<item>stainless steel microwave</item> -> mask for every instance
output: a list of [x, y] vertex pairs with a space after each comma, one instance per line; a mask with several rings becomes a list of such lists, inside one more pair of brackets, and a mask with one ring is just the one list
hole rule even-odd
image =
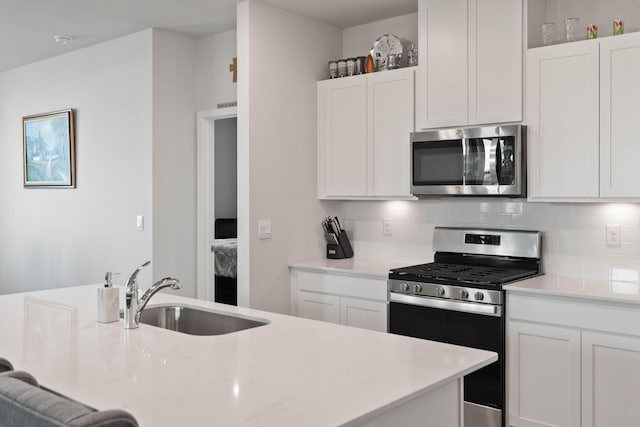
[[411, 134], [412, 184], [412, 192], [416, 197], [449, 195], [462, 196], [491, 196], [526, 197], [526, 125], [493, 125], [492, 126], [474, 127], [417, 132]]

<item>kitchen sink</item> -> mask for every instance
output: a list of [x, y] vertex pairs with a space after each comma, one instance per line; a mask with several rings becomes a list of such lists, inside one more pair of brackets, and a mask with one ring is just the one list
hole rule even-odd
[[[269, 324], [268, 320], [232, 314], [223, 312], [183, 305], [153, 305], [145, 308], [142, 312], [139, 322], [145, 324], [192, 335], [209, 336], [226, 334]], [[122, 312], [121, 317], [125, 316]]]

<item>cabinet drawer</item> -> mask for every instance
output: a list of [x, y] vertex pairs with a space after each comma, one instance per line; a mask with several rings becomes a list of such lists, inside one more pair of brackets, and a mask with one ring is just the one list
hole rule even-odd
[[308, 291], [374, 300], [387, 302], [387, 283], [386, 279], [381, 279], [326, 273], [319, 273], [297, 270], [292, 273], [297, 277], [298, 290], [303, 291]]
[[635, 304], [609, 303], [558, 297], [544, 297], [516, 295], [507, 292], [507, 317], [512, 320], [520, 320], [559, 325], [584, 329], [630, 335], [640, 336], [640, 306]]

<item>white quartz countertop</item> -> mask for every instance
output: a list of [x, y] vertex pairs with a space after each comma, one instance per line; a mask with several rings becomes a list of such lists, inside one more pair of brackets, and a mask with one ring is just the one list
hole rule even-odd
[[514, 283], [503, 287], [507, 291], [546, 295], [571, 297], [609, 302], [616, 302], [640, 304], [640, 283], [636, 280], [631, 280], [623, 274], [617, 275], [613, 273], [609, 279], [600, 278], [570, 277], [553, 274], [547, 274]]
[[322, 259], [292, 262], [288, 264], [290, 268], [294, 268], [319, 271], [324, 272], [332, 272], [344, 274], [363, 275], [387, 279], [391, 269], [401, 267], [418, 264], [414, 262], [398, 261], [360, 259], [355, 258], [341, 259], [333, 260], [335, 259]]
[[98, 409], [120, 408], [131, 412], [142, 426], [326, 426], [349, 425], [385, 411], [497, 360], [495, 353], [254, 310], [239, 308], [159, 293], [152, 298], [151, 303], [178, 303], [266, 319], [268, 325], [224, 335], [212, 336], [192, 336], [142, 324], [136, 330], [124, 330], [122, 321], [106, 325], [96, 322], [96, 284], [62, 289], [0, 296], [0, 355], [9, 359], [16, 368], [32, 373], [42, 385]]

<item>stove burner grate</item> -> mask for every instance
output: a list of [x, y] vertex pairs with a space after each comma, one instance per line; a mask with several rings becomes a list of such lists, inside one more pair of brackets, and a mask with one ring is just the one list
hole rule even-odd
[[485, 266], [457, 264], [441, 263], [436, 262], [432, 263], [407, 267], [395, 270], [396, 273], [407, 278], [412, 277], [419, 281], [427, 281], [431, 280], [440, 281], [456, 281], [468, 284], [500, 285], [515, 280], [535, 274], [535, 271], [520, 269]]

